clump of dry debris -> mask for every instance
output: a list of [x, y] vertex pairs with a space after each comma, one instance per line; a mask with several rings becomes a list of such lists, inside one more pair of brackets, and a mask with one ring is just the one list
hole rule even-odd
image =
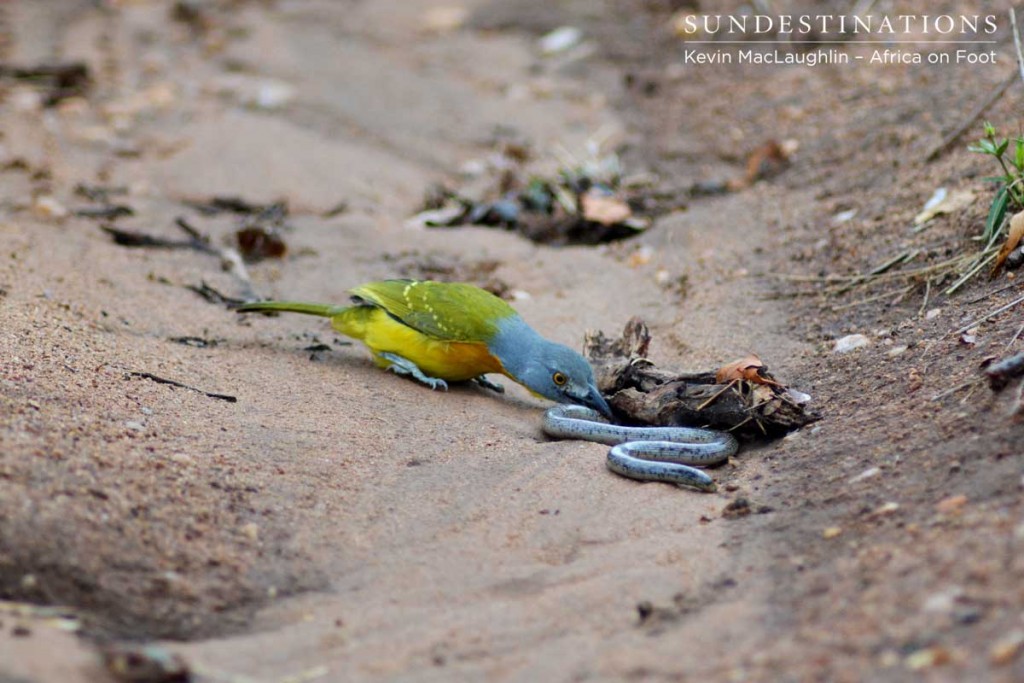
[[410, 224], [431, 228], [478, 225], [514, 230], [536, 242], [550, 244], [597, 244], [634, 236], [648, 228], [658, 207], [652, 206], [649, 189], [650, 177], [644, 174], [624, 177], [617, 154], [600, 155], [595, 144], [581, 160], [564, 153], [557, 172], [550, 175], [531, 174], [527, 168], [532, 154], [524, 143], [504, 142], [495, 154], [467, 169], [465, 182], [457, 188], [438, 184], [427, 191], [421, 212], [411, 219]]
[[594, 368], [597, 384], [618, 417], [637, 423], [659, 426], [692, 425], [731, 431], [738, 435], [752, 438], [781, 435], [820, 419], [820, 415], [808, 407], [810, 396], [789, 388], [774, 378], [757, 356], [749, 356], [710, 372], [680, 373], [657, 368], [646, 356], [651, 339], [647, 325], [638, 318], [632, 318], [626, 325], [621, 339], [609, 339], [600, 332], [588, 332], [584, 344], [584, 352]]

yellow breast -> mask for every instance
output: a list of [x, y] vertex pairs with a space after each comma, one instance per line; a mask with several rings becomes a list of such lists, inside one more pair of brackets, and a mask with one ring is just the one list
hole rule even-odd
[[428, 376], [451, 381], [464, 381], [484, 374], [504, 372], [502, 365], [490, 352], [485, 344], [445, 341], [432, 338], [392, 318], [381, 308], [364, 306], [351, 308], [332, 319], [332, 324], [339, 332], [362, 341], [373, 352], [375, 363], [381, 367], [387, 367], [391, 363], [380, 357], [380, 353], [391, 353], [399, 355], [413, 362]]

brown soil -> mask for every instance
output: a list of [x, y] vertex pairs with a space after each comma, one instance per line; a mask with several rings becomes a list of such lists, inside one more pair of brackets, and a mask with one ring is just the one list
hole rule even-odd
[[[864, 272], [907, 250], [921, 250], [909, 270], [971, 250], [988, 208], [990, 161], [965, 150], [981, 125], [932, 164], [922, 159], [1016, 67], [1004, 25], [997, 67], [884, 65], [784, 67], [726, 65], [679, 68], [682, 46], [666, 29], [672, 3], [470, 2], [471, 20], [462, 30], [428, 30], [431, 2], [216, 2], [193, 21], [172, 20], [169, 2], [54, 2], [0, 5], [5, 63], [85, 60], [94, 79], [89, 93], [43, 109], [37, 85], [4, 80], [0, 126], [0, 595], [11, 601], [64, 606], [82, 623], [77, 635], [47, 613], [0, 602], [0, 681], [107, 681], [96, 650], [110, 640], [162, 641], [208, 680], [319, 678], [326, 680], [1021, 680], [1024, 676], [1022, 460], [1015, 385], [996, 395], [978, 378], [982, 360], [1021, 349], [1019, 312], [1012, 310], [981, 324], [972, 346], [953, 331], [1020, 295], [1012, 274], [944, 295], [951, 278], [892, 280], [828, 294], [826, 277]], [[603, 470], [601, 445], [545, 441], [539, 432], [540, 403], [515, 386], [502, 398], [468, 386], [437, 394], [374, 368], [361, 348], [337, 341], [322, 319], [240, 317], [186, 289], [203, 281], [234, 295], [239, 285], [210, 254], [118, 247], [92, 219], [59, 212], [96, 206], [74, 190], [78, 184], [127, 188], [113, 200], [135, 209], [116, 226], [178, 240], [181, 215], [224, 246], [240, 219], [204, 216], [185, 203], [221, 195], [289, 203], [288, 257], [249, 266], [256, 289], [265, 295], [340, 303], [348, 287], [367, 280], [418, 272], [475, 278], [507, 294], [527, 320], [552, 339], [578, 346], [587, 327], [617, 333], [632, 314], [649, 322], [657, 364], [703, 370], [755, 351], [777, 377], [812, 395], [823, 421], [778, 441], [748, 445], [718, 476], [721, 493], [704, 495], [619, 479]], [[413, 230], [403, 224], [427, 186], [490, 152], [497, 127], [512, 128], [544, 157], [559, 144], [576, 151], [599, 129], [621, 140], [625, 167], [656, 171], [665, 190], [743, 176], [748, 154], [770, 140], [799, 142], [787, 168], [740, 191], [692, 200], [639, 237], [610, 246], [550, 248], [489, 229]], [[533, 37], [563, 23], [584, 27], [596, 50], [582, 59], [539, 58]], [[975, 192], [971, 206], [914, 233], [912, 219], [938, 186]], [[1016, 83], [985, 116], [1016, 134], [1022, 90]], [[871, 345], [840, 356], [832, 341], [854, 333], [867, 334]], [[258, 104], [283, 84], [291, 88], [280, 107]], [[161, 384], [132, 373], [150, 373], [203, 391]], [[1003, 3], [976, 3], [1002, 18]]]

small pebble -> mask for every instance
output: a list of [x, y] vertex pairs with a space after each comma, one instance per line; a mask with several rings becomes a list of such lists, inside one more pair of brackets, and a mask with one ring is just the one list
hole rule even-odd
[[44, 218], [62, 219], [67, 217], [69, 213], [68, 209], [53, 197], [48, 195], [44, 195], [37, 198], [34, 203], [33, 208], [38, 215]]
[[865, 470], [859, 474], [853, 477], [849, 481], [850, 484], [854, 484], [877, 476], [881, 473], [880, 467], [872, 467]]
[[141, 422], [133, 421], [127, 421], [123, 424], [127, 429], [135, 431], [141, 431], [145, 429], [145, 426]]
[[952, 612], [958, 599], [964, 595], [964, 589], [960, 586], [953, 586], [945, 590], [934, 594], [926, 599], [923, 605], [923, 611], [927, 612], [943, 614], [948, 614]]
[[832, 224], [837, 225], [846, 222], [854, 218], [857, 213], [857, 209], [852, 209], [839, 212], [833, 215], [832, 220]]
[[867, 336], [860, 334], [852, 334], [836, 340], [833, 349], [834, 353], [847, 353], [856, 349], [870, 345], [870, 341]]
[[891, 514], [899, 510], [900, 506], [898, 503], [890, 501], [885, 503], [875, 510], [872, 514], [876, 516], [882, 516]]
[[582, 39], [583, 33], [579, 28], [568, 26], [563, 26], [552, 31], [544, 36], [538, 41], [538, 45], [542, 53], [550, 55], [565, 51], [578, 44]]
[[966, 496], [961, 494], [948, 497], [936, 504], [936, 510], [941, 513], [945, 514], [958, 512], [967, 504], [968, 500]]
[[269, 110], [281, 108], [288, 104], [295, 96], [295, 88], [287, 83], [272, 81], [261, 83], [257, 91], [254, 104], [257, 108]]
[[904, 663], [907, 668], [913, 671], [920, 671], [951, 662], [951, 656], [948, 650], [939, 646], [935, 646], [916, 651], [905, 658]]

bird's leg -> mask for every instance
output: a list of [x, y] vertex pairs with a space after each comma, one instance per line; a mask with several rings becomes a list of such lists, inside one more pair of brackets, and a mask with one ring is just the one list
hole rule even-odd
[[448, 386], [446, 382], [442, 379], [427, 376], [416, 364], [409, 360], [396, 354], [387, 352], [383, 352], [377, 355], [391, 363], [386, 369], [401, 375], [409, 376], [424, 384], [432, 389], [438, 389], [447, 390]]
[[487, 379], [485, 375], [480, 375], [472, 380], [479, 386], [483, 388], [488, 389], [497, 393], [502, 394], [505, 392], [504, 386], [498, 383], [493, 382]]

